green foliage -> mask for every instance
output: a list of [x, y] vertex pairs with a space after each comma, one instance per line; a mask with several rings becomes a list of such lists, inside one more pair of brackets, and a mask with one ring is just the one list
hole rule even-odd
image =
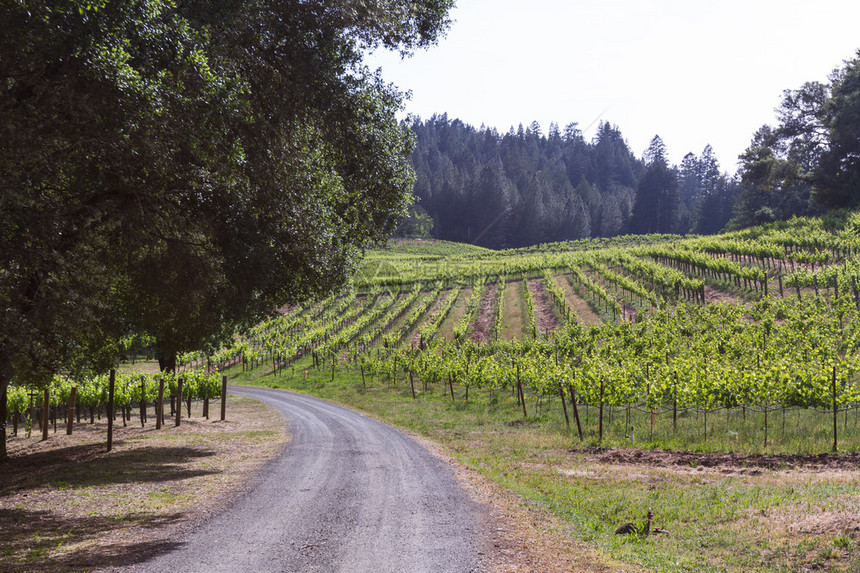
[[155, 338], [162, 368], [173, 369], [177, 354], [228, 339], [237, 329], [250, 327], [278, 307], [334, 292], [346, 282], [362, 249], [388, 237], [406, 210], [414, 176], [408, 161], [413, 139], [395, 119], [403, 95], [361, 64], [363, 51], [380, 45], [406, 53], [434, 42], [448, 25], [449, 0], [396, 1], [371, 10], [362, 2], [231, 2], [143, 0], [53, 3], [29, 0], [0, 4], [4, 32], [0, 41], [0, 138], [4, 142], [0, 155], [0, 297], [4, 310], [0, 324], [0, 386], [12, 380], [43, 385], [63, 369], [103, 371], [118, 352], [107, 343], [133, 332]]
[[[409, 374], [426, 384], [443, 383], [485, 392], [511, 391], [519, 381], [526, 394], [539, 400], [574, 395], [579, 405], [627, 411], [628, 420], [637, 419], [638, 435], [642, 435], [643, 413], [663, 415], [657, 426], [666, 444], [716, 448], [727, 446], [713, 435], [713, 413], [723, 410], [727, 424], [734, 411], [744, 409], [744, 440], [756, 435], [762, 444], [774, 443], [773, 412], [800, 411], [848, 412], [860, 408], [858, 310], [855, 290], [860, 216], [845, 211], [824, 219], [797, 219], [713, 237], [635, 239], [629, 241], [595, 242], [591, 250], [578, 249], [578, 244], [547, 245], [544, 249], [454, 252], [448, 256], [420, 252], [422, 244], [399, 244], [400, 253], [373, 253], [374, 265], [383, 259], [390, 268], [376, 278], [376, 290], [390, 283], [413, 285], [410, 296], [392, 296], [386, 306], [366, 302], [379, 296], [371, 293], [360, 304], [349, 295], [293, 311], [281, 319], [287, 324], [308, 324], [299, 330], [266, 340], [270, 352], [284, 351], [289, 360], [301, 360], [292, 341], [311, 332], [328, 333], [314, 349], [315, 359], [335, 360], [331, 375], [355, 362], [368, 378], [378, 374], [391, 381]], [[467, 336], [486, 293], [487, 277], [498, 277], [501, 294], [512, 271], [522, 276], [524, 299], [528, 281], [540, 277], [556, 312], [566, 318], [558, 331], [520, 341], [504, 341], [496, 334], [491, 343], [476, 345]], [[586, 328], [575, 319], [557, 282], [563, 275], [609, 312], [603, 324]], [[451, 304], [480, 271], [462, 315], [449, 338], [432, 337]], [[440, 296], [446, 296], [441, 312], [419, 329], [425, 344], [411, 349], [408, 337]], [[705, 289], [725, 289], [732, 285], [737, 303], [705, 304]], [[444, 267], [451, 291], [439, 282], [430, 293], [421, 293], [421, 277], [435, 276]], [[356, 317], [345, 326], [329, 319], [326, 309], [337, 308], [336, 315]], [[251, 354], [261, 340], [238, 339], [235, 346]], [[500, 333], [506, 314], [497, 308], [493, 330]], [[536, 300], [523, 300], [529, 316], [534, 316]], [[638, 296], [638, 312], [622, 314], [621, 303], [635, 307]], [[679, 413], [667, 433], [665, 415]], [[791, 291], [795, 282], [802, 291], [800, 300]], [[674, 436], [676, 427], [695, 436]], [[780, 297], [776, 285], [781, 277], [785, 290]], [[611, 431], [624, 436], [630, 429], [618, 427]], [[270, 322], [262, 328], [277, 331]]]
[[[177, 375], [173, 373], [148, 374], [118, 372], [115, 377], [114, 403], [117, 408], [139, 403], [143, 397], [150, 403], [156, 401], [160, 381], [165, 383], [165, 398], [177, 393], [179, 379], [183, 379], [183, 397], [193, 399], [214, 398], [221, 395], [222, 377], [218, 372], [207, 373], [202, 370], [186, 370]], [[71, 388], [76, 388], [76, 404], [82, 408], [92, 408], [105, 407], [108, 401], [109, 375], [105, 374], [99, 376], [74, 378], [63, 376], [55, 376], [47, 386], [51, 406], [60, 406], [69, 404]], [[14, 383], [9, 386], [8, 411], [9, 415], [24, 414], [30, 406], [30, 393], [34, 388]], [[41, 407], [40, 393], [35, 400], [35, 407]]]
[[860, 132], [860, 89], [860, 52], [831, 74], [829, 83], [807, 82], [797, 90], [785, 90], [779, 111], [780, 124], [775, 127], [764, 126], [756, 132], [749, 147], [741, 157], [740, 175], [744, 186], [732, 225], [738, 227], [764, 223], [775, 219], [786, 219], [793, 215], [815, 214], [821, 210], [814, 204], [827, 209], [856, 206], [860, 200], [860, 168], [858, 136]]

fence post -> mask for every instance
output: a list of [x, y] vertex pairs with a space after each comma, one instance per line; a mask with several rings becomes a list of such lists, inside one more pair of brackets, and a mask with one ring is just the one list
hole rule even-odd
[[164, 407], [163, 403], [164, 395], [164, 380], [162, 377], [159, 381], [158, 399], [156, 406], [156, 430], [161, 429], [163, 423], [164, 415]]
[[112, 448], [113, 428], [114, 393], [115, 385], [115, 370], [111, 368], [109, 377], [108, 400], [108, 410], [107, 414], [108, 422], [107, 451], [110, 452]]
[[673, 391], [673, 435], [676, 434], [677, 424], [677, 387], [678, 379], [677, 372], [674, 372]]
[[67, 435], [72, 435], [73, 431], [73, 427], [74, 415], [76, 404], [76, 393], [77, 387], [72, 387], [70, 391], [70, 395], [68, 408], [67, 425]]
[[177, 384], [177, 405], [175, 415], [175, 427], [181, 426], [182, 397], [183, 383], [183, 379], [179, 377]]
[[856, 280], [856, 276], [852, 274], [852, 284], [854, 297], [855, 301], [855, 305], [858, 311], [860, 311], [860, 296], [858, 296], [858, 290]]
[[48, 438], [49, 410], [50, 406], [49, 392], [48, 388], [45, 388], [44, 393], [43, 405], [41, 418], [42, 422], [42, 441], [46, 441]]
[[604, 399], [604, 378], [601, 377], [600, 391], [599, 406], [599, 442], [602, 442], [603, 432], [603, 421]]
[[837, 373], [837, 369], [834, 365], [832, 375], [832, 395], [833, 417], [833, 453], [837, 452], [838, 448], [837, 435], [837, 380], [836, 381]]
[[147, 417], [146, 410], [147, 405], [146, 403], [145, 382], [143, 379], [141, 382], [141, 388], [140, 411], [140, 416], [141, 428], [145, 427], [146, 417]]

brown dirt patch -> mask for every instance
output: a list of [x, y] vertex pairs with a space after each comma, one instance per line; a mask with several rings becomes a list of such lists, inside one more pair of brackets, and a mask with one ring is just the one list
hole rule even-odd
[[539, 333], [545, 334], [558, 329], [559, 323], [548, 296], [539, 279], [532, 279], [527, 282], [527, 287], [531, 293], [534, 301], [536, 325]]
[[[63, 429], [43, 443], [38, 437], [10, 437], [8, 441], [10, 460], [0, 465], [0, 530], [4, 531], [0, 560], [0, 571], [61, 571], [98, 569], [112, 566], [119, 558], [141, 558], [174, 548], [173, 540], [234, 497], [266, 462], [282, 452], [287, 440], [284, 420], [277, 412], [260, 402], [230, 395], [228, 399], [226, 422], [185, 417], [178, 429], [171, 421], [157, 432], [153, 422], [142, 428], [133, 418], [128, 427], [115, 426], [113, 452], [105, 452], [106, 420], [92, 424], [76, 424], [73, 436], [66, 436]], [[193, 406], [192, 415], [200, 416], [200, 405]]]
[[484, 344], [489, 342], [492, 337], [492, 332], [495, 316], [495, 309], [498, 297], [498, 289], [496, 284], [489, 284], [486, 289], [481, 299], [477, 317], [473, 323], [471, 337], [472, 341], [478, 344]]
[[622, 308], [622, 320], [635, 323], [637, 321], [639, 310], [627, 303], [626, 301], [620, 300], [620, 304]]
[[733, 472], [740, 470], [795, 470], [811, 472], [837, 470], [860, 471], [860, 453], [856, 452], [841, 454], [824, 453], [818, 454], [757, 454], [747, 455], [728, 453], [701, 453], [653, 450], [591, 447], [589, 448], [571, 448], [568, 452], [574, 454], [584, 454], [586, 459], [600, 463], [607, 463], [651, 466], [668, 468], [675, 467], [701, 467], [718, 471]]
[[722, 303], [739, 304], [743, 301], [737, 296], [732, 294], [708, 285], [705, 285], [704, 289], [705, 295], [705, 303]]
[[789, 527], [792, 531], [799, 533], [813, 535], [820, 535], [831, 534], [835, 532], [860, 532], [860, 521], [857, 514], [852, 512], [837, 512], [827, 511], [825, 512], [813, 514], [792, 523]]

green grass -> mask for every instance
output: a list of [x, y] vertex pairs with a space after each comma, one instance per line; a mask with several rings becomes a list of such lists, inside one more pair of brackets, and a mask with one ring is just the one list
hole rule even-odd
[[[664, 571], [792, 571], [811, 567], [836, 570], [849, 568], [860, 553], [857, 533], [837, 526], [842, 516], [860, 513], [857, 471], [786, 471], [779, 467], [729, 467], [721, 469], [702, 467], [695, 457], [685, 465], [618, 463], [600, 457], [605, 448], [635, 448], [658, 453], [660, 448], [704, 452], [732, 451], [738, 454], [815, 453], [829, 450], [832, 440], [832, 418], [813, 412], [787, 412], [783, 435], [781, 414], [769, 414], [769, 446], [763, 444], [763, 415], [739, 409], [708, 415], [708, 438], [704, 435], [704, 414], [681, 412], [673, 434], [671, 411], [659, 416], [652, 436], [649, 414], [631, 410], [629, 423], [626, 410], [604, 411], [605, 433], [601, 449], [597, 447], [597, 409], [579, 410], [585, 433], [584, 444], [566, 427], [558, 399], [527, 397], [528, 417], [524, 418], [510, 391], [470, 391], [470, 401], [464, 401], [463, 388], [455, 387], [455, 402], [441, 384], [427, 389], [417, 380], [418, 399], [412, 400], [408, 379], [392, 383], [387, 376], [363, 383], [357, 370], [339, 369], [333, 383], [329, 367], [316, 372], [303, 360], [281, 377], [263, 376], [261, 372], [230, 373], [231, 382], [287, 388], [344, 404], [439, 442], [457, 458], [500, 484], [542, 504], [568, 523], [574, 536], [598, 548], [616, 560]], [[656, 516], [654, 524], [671, 532], [642, 538], [613, 535], [616, 527], [628, 521], [640, 522], [650, 508]], [[858, 450], [857, 417], [851, 414], [844, 439], [845, 449]], [[805, 526], [810, 516], [830, 516], [837, 525]], [[628, 438], [630, 425], [634, 428], [632, 439]]]

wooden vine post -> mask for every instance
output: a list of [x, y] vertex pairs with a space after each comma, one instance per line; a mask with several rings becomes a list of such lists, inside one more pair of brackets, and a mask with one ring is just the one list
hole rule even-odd
[[855, 301], [855, 305], [858, 311], [860, 311], [860, 294], [858, 294], [857, 282], [856, 281], [856, 276], [852, 274], [852, 288]]
[[48, 388], [45, 388], [44, 393], [42, 413], [41, 417], [42, 423], [42, 441], [46, 441], [48, 438], [49, 410], [50, 406], [49, 392]]
[[114, 396], [115, 382], [115, 370], [111, 368], [109, 376], [108, 399], [108, 409], [107, 414], [108, 424], [107, 447], [108, 452], [112, 451], [113, 429]]
[[74, 418], [73, 413], [75, 412], [76, 404], [76, 395], [77, 387], [72, 387], [70, 391], [67, 420], [67, 435], [72, 435], [73, 431], [73, 424]]
[[159, 387], [157, 400], [156, 407], [156, 430], [161, 429], [164, 419], [164, 409], [163, 405], [164, 395], [164, 380], [162, 377], [159, 381]]
[[575, 392], [573, 384], [569, 384], [570, 398], [571, 404], [573, 409], [574, 417], [576, 423], [579, 436], [580, 440], [583, 441], [583, 434], [579, 416], [577, 402], [576, 404]]
[[677, 426], [677, 383], [678, 381], [677, 372], [674, 372], [673, 393], [673, 436], [676, 432]]
[[837, 370], [835, 365], [832, 374], [832, 396], [833, 418], [833, 453], [837, 452], [838, 448], [837, 433], [837, 415], [838, 411], [837, 406], [837, 383], [836, 379], [837, 375]]
[[227, 385], [227, 376], [222, 376], [222, 381], [221, 404], [221, 418], [220, 416], [221, 421], [225, 421], [226, 417], [226, 407]]
[[521, 365], [517, 364], [517, 389], [518, 393], [522, 406], [524, 418], [527, 418], [527, 413], [524, 395], [522, 388], [520, 372], [520, 366]]
[[145, 385], [145, 381], [141, 381], [141, 388], [140, 411], [140, 416], [141, 428], [145, 427], [146, 417], [146, 409], [147, 405], [146, 398]]
[[179, 427], [181, 424], [182, 398], [183, 384], [183, 379], [179, 378], [177, 382], [177, 405], [175, 413], [175, 427]]
[[567, 409], [564, 392], [564, 389], [561, 381], [559, 380], [558, 384], [559, 386], [560, 396], [564, 414], [567, 429], [571, 428], [570, 427], [570, 422]]
[[599, 433], [599, 442], [602, 442], [603, 432], [603, 421], [604, 399], [604, 392], [605, 386], [603, 377], [601, 377], [600, 389], [599, 402], [599, 415], [598, 419]]

